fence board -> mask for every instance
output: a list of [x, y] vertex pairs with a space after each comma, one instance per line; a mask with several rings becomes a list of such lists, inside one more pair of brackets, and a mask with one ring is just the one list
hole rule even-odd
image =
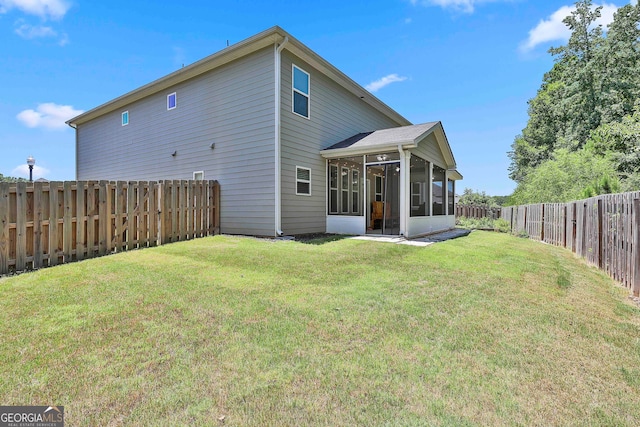
[[219, 184], [214, 181], [111, 182], [105, 181], [81, 181], [77, 182], [21, 183], [0, 183], [0, 275], [32, 268], [36, 269], [105, 254], [209, 235], [219, 232]]

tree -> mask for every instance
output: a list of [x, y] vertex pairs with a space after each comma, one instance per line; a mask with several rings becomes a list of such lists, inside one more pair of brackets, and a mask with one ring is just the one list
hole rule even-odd
[[8, 176], [4, 176], [4, 175], [0, 173], [0, 182], [23, 182], [27, 180], [20, 178]]
[[494, 207], [499, 207], [494, 197], [488, 195], [484, 192], [475, 191], [469, 188], [465, 188], [457, 203], [459, 205], [479, 206]]
[[601, 68], [602, 78], [601, 90], [603, 101], [600, 113], [605, 123], [619, 121], [624, 117], [633, 113], [634, 105], [640, 97], [640, 4], [634, 5], [629, 4], [619, 9], [614, 15], [614, 21], [610, 24], [602, 55], [602, 64]]
[[621, 188], [626, 191], [631, 191], [640, 190], [640, 103], [634, 114], [625, 116], [621, 121], [602, 125], [592, 133], [588, 145], [596, 155], [608, 158], [615, 167], [615, 171], [621, 180]]
[[553, 153], [552, 157], [530, 172], [518, 186], [510, 198], [510, 204], [566, 202], [573, 200], [581, 199], [587, 187], [592, 186], [595, 180], [600, 180], [606, 176], [610, 180], [617, 175], [614, 166], [606, 157], [596, 156], [589, 148], [571, 152], [567, 149], [558, 149]]

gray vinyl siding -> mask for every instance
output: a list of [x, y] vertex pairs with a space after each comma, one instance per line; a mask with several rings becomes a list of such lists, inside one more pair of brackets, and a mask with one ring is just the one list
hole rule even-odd
[[[320, 156], [319, 151], [358, 133], [399, 126], [396, 122], [377, 111], [338, 85], [304, 62], [295, 57], [285, 49], [282, 53], [281, 70], [281, 147], [282, 230], [286, 234], [299, 234], [325, 231], [327, 210], [326, 203], [326, 188], [327, 180], [326, 161]], [[310, 74], [310, 119], [299, 116], [292, 112], [292, 63]], [[296, 195], [295, 180], [296, 166], [311, 168], [311, 196]]]
[[438, 144], [434, 135], [432, 134], [426, 138], [419, 143], [417, 148], [409, 150], [414, 154], [437, 165], [442, 168], [446, 169], [448, 168]]
[[[194, 171], [204, 171], [205, 178], [218, 180], [221, 187], [221, 229], [223, 233], [262, 235], [275, 235], [275, 144], [275, 94], [274, 51], [271, 46], [163, 91], [149, 96], [128, 106], [78, 126], [77, 135], [77, 179], [140, 180], [192, 179]], [[177, 108], [167, 111], [167, 95], [177, 91]], [[129, 125], [121, 127], [121, 112], [129, 110]], [[215, 142], [215, 150], [209, 147]]]

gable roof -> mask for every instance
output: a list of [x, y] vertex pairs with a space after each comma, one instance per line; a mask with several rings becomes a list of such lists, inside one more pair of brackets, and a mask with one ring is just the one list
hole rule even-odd
[[274, 46], [287, 40], [284, 48], [305, 61], [351, 93], [400, 125], [409, 125], [409, 121], [377, 98], [361, 86], [277, 25], [271, 28], [235, 44], [183, 68], [123, 95], [73, 118], [66, 122], [73, 127], [108, 113], [119, 109], [145, 97], [167, 89], [177, 84], [198, 76], [240, 58], [269, 46]]
[[433, 134], [443, 155], [447, 168], [462, 179], [461, 175], [457, 172], [455, 159], [441, 122], [437, 121], [414, 125], [378, 130], [372, 132], [360, 133], [335, 144], [320, 152], [325, 158], [333, 158], [354, 155], [371, 154], [384, 151], [397, 150], [399, 145], [404, 149], [416, 148], [421, 141]]

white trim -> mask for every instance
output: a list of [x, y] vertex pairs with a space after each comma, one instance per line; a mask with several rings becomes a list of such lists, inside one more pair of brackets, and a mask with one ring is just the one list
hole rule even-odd
[[[174, 92], [167, 95], [167, 110], [172, 110], [177, 108], [177, 92]], [[172, 107], [170, 107], [170, 101], [169, 101], [171, 96], [174, 96], [174, 104], [176, 104]]]
[[[311, 169], [306, 167], [298, 166], [296, 165], [295, 175], [296, 179], [295, 184], [296, 195], [309, 196], [313, 195], [312, 194], [311, 171]], [[309, 192], [307, 193], [299, 193], [298, 190], [298, 183], [308, 183], [309, 185]], [[308, 180], [300, 179], [298, 177], [298, 171], [299, 169], [306, 170], [309, 172], [309, 178]]]
[[[311, 96], [310, 94], [311, 90], [311, 81], [310, 74], [298, 66], [292, 63], [291, 80], [292, 96], [291, 100], [292, 108], [293, 113], [310, 121], [310, 110], [311, 104], [310, 100]], [[294, 70], [296, 68], [308, 76], [308, 92], [307, 94], [295, 88], [295, 75]], [[294, 93], [296, 92], [307, 98], [307, 117], [295, 111]]]
[[[193, 180], [204, 180], [204, 176], [205, 177], [204, 171], [194, 171], [193, 174]], [[196, 178], [197, 173], [198, 174], [201, 174], [202, 177], [200, 179]]]
[[[123, 126], [127, 126], [129, 123], [129, 111], [127, 110], [121, 113], [121, 125]], [[126, 116], [126, 123], [125, 120], [125, 114]]]

